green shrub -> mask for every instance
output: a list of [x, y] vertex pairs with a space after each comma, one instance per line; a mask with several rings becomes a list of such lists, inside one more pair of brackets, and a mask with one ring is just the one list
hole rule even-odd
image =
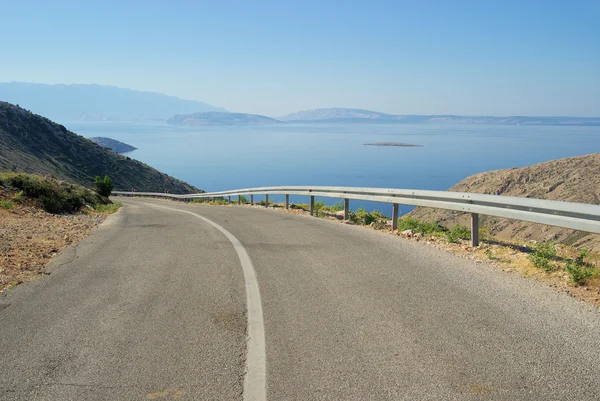
[[103, 179], [96, 175], [94, 183], [97, 189], [98, 194], [105, 197], [109, 197], [114, 188], [114, 186], [111, 179], [106, 174]]
[[565, 266], [565, 270], [570, 274], [572, 283], [581, 284], [587, 279], [591, 277], [594, 272], [594, 268], [584, 260], [587, 254], [587, 250], [582, 250], [579, 255], [574, 259], [568, 259]]
[[446, 232], [446, 236], [449, 243], [456, 243], [460, 240], [458, 239], [467, 240], [471, 238], [471, 233], [469, 228], [457, 224], [450, 230]]
[[399, 231], [411, 230], [415, 233], [418, 233], [430, 235], [440, 235], [448, 230], [446, 228], [436, 223], [426, 222], [422, 222], [418, 220], [411, 217], [406, 217], [398, 219], [398, 227]]
[[[224, 199], [215, 199], [209, 202], [209, 203], [213, 205], [228, 205], [230, 204], [228, 200]], [[262, 204], [264, 205], [264, 201], [261, 202], [263, 202]]]
[[389, 218], [382, 212], [376, 209], [369, 214], [371, 214], [378, 219], [383, 219], [388, 220]]
[[243, 204], [248, 204], [249, 202], [249, 201], [244, 195], [240, 195], [239, 198], [240, 202]]
[[10, 210], [14, 209], [15, 205], [13, 201], [12, 200], [4, 199], [0, 199], [0, 207], [6, 209], [6, 210]]
[[363, 216], [363, 224], [365, 225], [369, 225], [377, 220], [377, 217], [370, 213], [368, 213]]
[[314, 205], [313, 209], [314, 211], [318, 211], [326, 207], [324, 201], [317, 201], [313, 203], [315, 204]]
[[550, 243], [538, 243], [535, 247], [534, 252], [527, 257], [532, 262], [534, 266], [542, 269], [546, 271], [550, 271], [554, 270], [554, 266], [551, 262], [556, 259], [556, 250], [554, 244]]
[[374, 222], [376, 222], [378, 218], [386, 218], [381, 212], [375, 211], [371, 213], [367, 212], [362, 206], [354, 212], [349, 212], [348, 216], [350, 220], [358, 224], [363, 225], [369, 225]]
[[110, 214], [114, 213], [122, 206], [122, 202], [113, 202], [115, 203], [105, 204], [99, 204], [94, 207], [94, 209], [97, 213]]
[[335, 212], [336, 212], [344, 210], [344, 203], [343, 201], [340, 201], [336, 202], [331, 206], [329, 208], [330, 211]]
[[324, 205], [319, 209], [321, 210], [334, 213], [335, 212], [341, 211], [344, 210], [344, 205], [343, 201], [339, 201], [330, 206], [328, 205]]
[[6, 173], [0, 175], [0, 184], [22, 191], [24, 196], [39, 202], [46, 211], [52, 213], [71, 213], [79, 210], [86, 204], [99, 204], [106, 203], [106, 200], [89, 190], [80, 186], [35, 175], [25, 174]]
[[20, 191], [12, 197], [12, 200], [16, 202], [20, 202], [22, 198], [23, 194], [23, 192], [22, 190]]

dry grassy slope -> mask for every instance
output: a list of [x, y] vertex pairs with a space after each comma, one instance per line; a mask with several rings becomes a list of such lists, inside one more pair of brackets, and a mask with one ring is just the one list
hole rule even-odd
[[[583, 156], [554, 160], [526, 167], [480, 173], [469, 177], [450, 188], [449, 191], [465, 192], [534, 198], [594, 204], [600, 204], [600, 153]], [[600, 236], [554, 227], [493, 217], [482, 216], [482, 227], [489, 226], [490, 233], [498, 238], [509, 239], [529, 239], [541, 241], [552, 241], [564, 243], [600, 252]], [[450, 226], [457, 224], [467, 225], [469, 220], [467, 215], [459, 213], [426, 208], [416, 208], [410, 215], [415, 218], [430, 221], [439, 221], [441, 225]]]
[[200, 192], [197, 188], [167, 175], [139, 161], [115, 153], [96, 144], [91, 141], [68, 130], [63, 126], [12, 104], [0, 101], [0, 171], [12, 171], [44, 175], [48, 174], [56, 178], [76, 183], [88, 187], [93, 185], [94, 177], [108, 175], [112, 178], [116, 190], [129, 190], [133, 187], [138, 191], [163, 192], [166, 188], [172, 193], [181, 193]]

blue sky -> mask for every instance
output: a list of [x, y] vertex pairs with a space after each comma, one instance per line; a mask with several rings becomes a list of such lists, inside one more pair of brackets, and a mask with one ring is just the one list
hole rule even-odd
[[51, 83], [97, 83], [158, 92], [203, 101], [235, 111], [277, 116], [300, 110], [327, 107], [354, 107], [401, 114], [528, 115], [600, 116], [600, 1], [342, 1], [128, 1], [52, 1], [0, 0], [0, 80]]

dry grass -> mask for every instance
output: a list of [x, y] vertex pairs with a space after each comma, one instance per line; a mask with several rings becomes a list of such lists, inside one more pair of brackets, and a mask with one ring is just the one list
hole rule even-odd
[[[43, 268], [55, 255], [67, 246], [78, 242], [86, 236], [90, 230], [104, 220], [105, 216], [97, 214], [56, 215], [45, 212], [33, 201], [24, 198], [14, 202], [15, 207], [10, 210], [0, 208], [0, 292], [8, 290], [21, 283], [33, 280], [44, 274]], [[13, 199], [15, 194], [0, 189], [0, 200]]]

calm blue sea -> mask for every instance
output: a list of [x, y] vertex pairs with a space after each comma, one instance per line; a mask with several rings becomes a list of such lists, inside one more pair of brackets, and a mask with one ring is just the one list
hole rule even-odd
[[[600, 127], [542, 126], [513, 126], [458, 124], [390, 124], [305, 124], [245, 127], [178, 127], [160, 123], [103, 123], [75, 122], [66, 124], [69, 129], [85, 137], [106, 136], [133, 145], [139, 149], [127, 155], [207, 191], [212, 191], [260, 186], [291, 185], [317, 185], [362, 186], [444, 190], [471, 174], [491, 170], [523, 166], [553, 159], [600, 152]], [[363, 146], [369, 142], [400, 142], [422, 145], [422, 147], [387, 147]], [[390, 206], [356, 201], [351, 204], [353, 209], [363, 206], [368, 209], [378, 208], [389, 214]], [[407, 212], [411, 208], [405, 207], [401, 212]]]

